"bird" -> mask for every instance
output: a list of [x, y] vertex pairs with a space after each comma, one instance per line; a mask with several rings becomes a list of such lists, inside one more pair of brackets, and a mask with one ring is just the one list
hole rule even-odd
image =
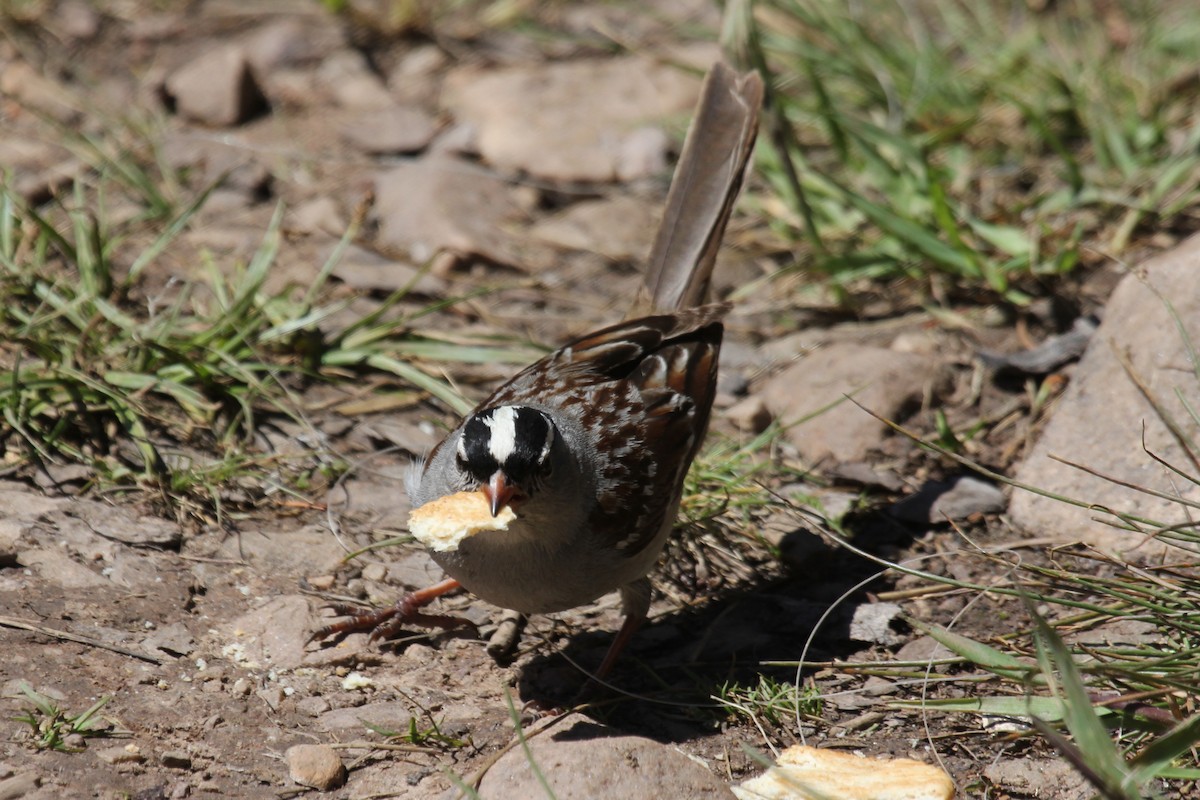
[[674, 526], [687, 472], [705, 437], [714, 398], [727, 303], [705, 303], [718, 250], [756, 138], [764, 84], [756, 72], [739, 73], [719, 61], [709, 71], [668, 192], [666, 209], [655, 239], [632, 318], [576, 338], [516, 374], [480, 403], [412, 471], [405, 485], [414, 508], [459, 491], [482, 491], [493, 517], [508, 506], [517, 516], [503, 533], [475, 536], [451, 551], [430, 553], [448, 577], [439, 583], [404, 595], [394, 606], [359, 614], [317, 630], [312, 639], [358, 630], [372, 630], [371, 639], [388, 638], [406, 624], [449, 624], [454, 618], [425, 613], [422, 608], [437, 597], [461, 587], [492, 604], [527, 615], [565, 611], [619, 590], [624, 621], [594, 676], [605, 677], [648, 612], [651, 595], [649, 577]]

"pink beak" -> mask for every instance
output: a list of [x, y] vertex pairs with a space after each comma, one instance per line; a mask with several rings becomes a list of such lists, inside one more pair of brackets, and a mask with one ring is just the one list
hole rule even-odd
[[488, 482], [481, 490], [489, 502], [491, 513], [493, 517], [497, 516], [502, 508], [508, 505], [519, 492], [518, 488], [508, 480], [502, 470], [497, 470], [491, 477]]

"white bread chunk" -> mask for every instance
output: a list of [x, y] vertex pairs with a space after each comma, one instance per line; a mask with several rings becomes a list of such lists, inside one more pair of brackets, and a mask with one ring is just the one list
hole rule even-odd
[[731, 788], [739, 800], [882, 800], [952, 800], [955, 790], [952, 780], [945, 772], [933, 766], [909, 759], [883, 759], [863, 757], [846, 752], [796, 745], [781, 753], [776, 765], [763, 774]]
[[430, 549], [441, 552], [456, 550], [464, 539], [482, 532], [507, 530], [508, 525], [517, 517], [512, 509], [506, 505], [495, 518], [491, 514], [488, 501], [483, 492], [461, 492], [441, 497], [412, 510], [409, 519], [409, 530], [415, 538]]

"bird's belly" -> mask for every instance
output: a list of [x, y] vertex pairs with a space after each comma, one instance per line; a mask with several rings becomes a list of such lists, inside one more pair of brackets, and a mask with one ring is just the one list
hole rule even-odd
[[601, 596], [641, 577], [652, 565], [658, 553], [649, 554], [649, 564], [636, 563], [619, 554], [588, 549], [576, 542], [573, 547], [548, 548], [543, 541], [531, 541], [512, 536], [511, 530], [481, 533], [461, 543], [455, 552], [431, 552], [435, 561], [467, 590], [489, 603], [525, 613], [546, 613], [562, 611], [592, 602]]

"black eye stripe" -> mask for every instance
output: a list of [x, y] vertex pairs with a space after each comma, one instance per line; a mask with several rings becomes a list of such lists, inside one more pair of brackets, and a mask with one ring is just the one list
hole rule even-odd
[[549, 454], [549, 448], [553, 441], [553, 429], [545, 415], [538, 411], [527, 407], [516, 407], [514, 425], [516, 436], [513, 456], [509, 459], [525, 463], [540, 462]]
[[485, 478], [495, 472], [500, 467], [492, 456], [489, 447], [490, 429], [479, 414], [472, 416], [465, 425], [459, 447], [459, 458], [464, 461], [472, 473], [481, 478]]

